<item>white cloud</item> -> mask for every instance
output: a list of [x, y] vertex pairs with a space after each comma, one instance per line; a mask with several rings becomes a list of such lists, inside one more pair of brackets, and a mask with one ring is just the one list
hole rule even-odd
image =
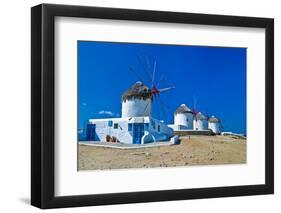
[[114, 116], [115, 114], [111, 111], [102, 110], [98, 112], [98, 114], [105, 115]]

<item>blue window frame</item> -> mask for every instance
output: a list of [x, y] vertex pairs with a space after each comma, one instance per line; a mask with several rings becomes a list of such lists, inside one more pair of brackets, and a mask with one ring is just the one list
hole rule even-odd
[[108, 122], [108, 126], [111, 127], [112, 127], [113, 123], [112, 120], [109, 120]]
[[87, 124], [86, 129], [86, 140], [92, 141], [95, 140], [95, 136], [96, 134], [95, 129], [96, 131], [96, 125], [94, 124]]

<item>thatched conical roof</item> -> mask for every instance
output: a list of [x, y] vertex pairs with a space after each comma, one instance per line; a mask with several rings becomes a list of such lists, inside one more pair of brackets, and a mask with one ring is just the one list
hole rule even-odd
[[179, 114], [192, 113], [192, 110], [189, 108], [187, 108], [189, 107], [184, 104], [181, 104], [177, 109], [174, 114]]
[[134, 99], [143, 99], [145, 100], [149, 98], [152, 98], [151, 90], [141, 82], [137, 82], [132, 86], [129, 89], [123, 93], [122, 97], [122, 101], [124, 101]]
[[218, 123], [221, 121], [219, 119], [214, 116], [212, 116], [209, 118], [209, 122], [214, 123]]
[[207, 117], [200, 112], [198, 112], [195, 116], [196, 120], [207, 120]]

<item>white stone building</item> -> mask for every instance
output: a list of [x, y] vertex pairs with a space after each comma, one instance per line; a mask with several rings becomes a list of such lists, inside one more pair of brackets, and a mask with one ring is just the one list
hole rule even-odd
[[219, 119], [214, 116], [211, 116], [208, 121], [208, 128], [212, 130], [212, 132], [216, 134], [220, 134], [221, 132], [221, 124]]
[[170, 127], [175, 131], [188, 130], [192, 130], [193, 128], [193, 113], [191, 109], [187, 106], [185, 104], [181, 104], [177, 109], [174, 114], [174, 124], [168, 126]]
[[151, 142], [160, 141], [165, 141], [170, 139], [174, 134], [172, 129], [162, 122], [151, 117], [151, 106], [153, 98], [153, 94], [150, 89], [141, 82], [137, 82], [122, 95], [122, 118], [91, 119], [89, 119], [86, 130], [87, 140], [96, 141], [106, 141], [110, 138], [115, 138], [117, 142], [129, 144], [143, 144]]
[[193, 130], [199, 130], [197, 131], [207, 130], [208, 128], [208, 124], [207, 117], [200, 112], [199, 112], [194, 116], [193, 125]]

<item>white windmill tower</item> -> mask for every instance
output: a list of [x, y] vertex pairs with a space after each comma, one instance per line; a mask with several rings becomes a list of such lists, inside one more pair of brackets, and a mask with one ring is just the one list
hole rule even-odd
[[141, 82], [137, 82], [122, 95], [122, 117], [141, 117], [150, 116], [151, 114], [152, 95], [150, 89]]
[[212, 130], [214, 132], [212, 133], [219, 134], [221, 133], [221, 123], [220, 119], [216, 118], [215, 116], [211, 116], [208, 120], [208, 128]]
[[200, 112], [199, 112], [195, 114], [193, 122], [193, 130], [200, 130], [198, 131], [207, 130], [208, 128], [208, 124], [207, 117]]
[[192, 130], [193, 128], [193, 113], [191, 109], [187, 106], [185, 104], [181, 104], [177, 109], [174, 114], [174, 125], [176, 125], [180, 127], [179, 129], [188, 129]]

